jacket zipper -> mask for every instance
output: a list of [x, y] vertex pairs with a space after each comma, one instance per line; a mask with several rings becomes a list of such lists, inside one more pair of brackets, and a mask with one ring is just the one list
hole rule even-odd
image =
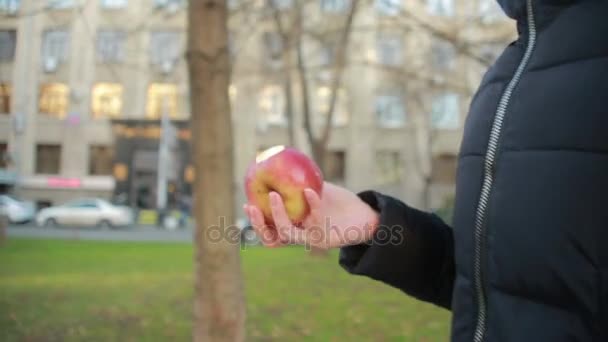
[[489, 138], [487, 151], [484, 160], [484, 173], [482, 187], [476, 213], [474, 232], [474, 286], [476, 295], [477, 307], [477, 319], [473, 342], [483, 342], [486, 328], [487, 308], [484, 280], [482, 272], [482, 253], [484, 249], [486, 233], [484, 225], [491, 192], [494, 180], [494, 175], [499, 139], [501, 135], [503, 123], [514, 89], [518, 84], [525, 69], [528, 64], [533, 52], [536, 42], [537, 33], [533, 9], [532, 0], [527, 0], [526, 6], [528, 27], [528, 40], [526, 49], [523, 57], [507, 87], [501, 97], [494, 118]]

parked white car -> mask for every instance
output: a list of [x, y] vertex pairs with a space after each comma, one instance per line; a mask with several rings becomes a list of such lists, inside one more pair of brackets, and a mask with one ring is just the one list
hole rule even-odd
[[26, 223], [34, 219], [36, 211], [34, 202], [24, 201], [20, 201], [8, 195], [0, 195], [0, 213], [1, 213], [7, 216], [10, 223]]
[[236, 225], [240, 230], [240, 241], [241, 245], [255, 245], [260, 244], [259, 238], [255, 232], [249, 220], [244, 218], [240, 218], [236, 220]]
[[133, 213], [131, 209], [127, 207], [114, 205], [102, 199], [78, 199], [59, 206], [49, 207], [41, 210], [36, 217], [36, 223], [40, 226], [51, 227], [64, 225], [67, 226], [97, 226], [103, 228], [109, 228], [130, 225], [133, 221]]

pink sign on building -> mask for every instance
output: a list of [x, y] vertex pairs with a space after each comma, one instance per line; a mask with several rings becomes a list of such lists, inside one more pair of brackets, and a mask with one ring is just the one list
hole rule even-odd
[[68, 188], [77, 188], [81, 187], [81, 180], [78, 178], [74, 178], [54, 177], [50, 177], [48, 178], [47, 179], [47, 184], [49, 187]]

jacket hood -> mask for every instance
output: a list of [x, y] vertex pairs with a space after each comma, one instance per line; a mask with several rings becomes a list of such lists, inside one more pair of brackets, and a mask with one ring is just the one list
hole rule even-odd
[[[549, 15], [554, 13], [562, 7], [566, 7], [580, 1], [586, 1], [584, 0], [531, 0], [535, 10], [535, 15], [540, 16]], [[527, 0], [497, 0], [505, 13], [512, 18], [518, 20], [526, 18], [526, 6]]]
[[517, 19], [521, 16], [525, 14], [526, 0], [497, 0], [499, 4], [508, 17], [512, 17], [510, 18]]

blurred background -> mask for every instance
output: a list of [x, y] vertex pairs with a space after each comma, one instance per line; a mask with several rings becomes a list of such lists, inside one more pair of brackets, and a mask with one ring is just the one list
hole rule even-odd
[[[2, 234], [5, 247], [0, 249], [0, 340], [144, 340], [187, 339], [191, 332], [193, 187], [197, 175], [191, 155], [193, 137], [198, 136], [189, 123], [191, 112], [187, 53], [188, 2], [183, 0], [0, 0], [0, 208], [10, 222]], [[492, 0], [228, 0], [228, 52], [232, 69], [229, 88], [234, 149], [234, 204], [237, 225], [247, 233], [249, 227], [239, 207], [244, 203], [243, 174], [257, 153], [273, 145], [292, 145], [312, 155], [322, 167], [325, 178], [355, 191], [374, 189], [396, 196], [413, 206], [439, 212], [446, 220], [450, 219], [458, 150], [469, 103], [486, 70], [516, 35], [515, 25]], [[328, 341], [349, 337], [376, 340], [395, 338], [420, 341], [446, 340], [449, 332], [448, 314], [414, 301], [387, 287], [339, 273], [335, 257], [311, 258], [295, 247], [273, 254], [256, 247], [242, 252], [248, 304], [247, 334], [251, 340], [280, 340], [305, 337]], [[403, 316], [412, 317], [395, 330], [391, 321]], [[244, 245], [255, 245], [254, 234], [242, 234]], [[319, 270], [314, 273], [294, 273], [294, 268]], [[368, 298], [353, 304], [348, 298], [356, 295]], [[99, 244], [96, 240], [113, 240], [115, 244]], [[294, 294], [281, 301], [277, 293]], [[311, 289], [316, 295], [305, 300]]]

